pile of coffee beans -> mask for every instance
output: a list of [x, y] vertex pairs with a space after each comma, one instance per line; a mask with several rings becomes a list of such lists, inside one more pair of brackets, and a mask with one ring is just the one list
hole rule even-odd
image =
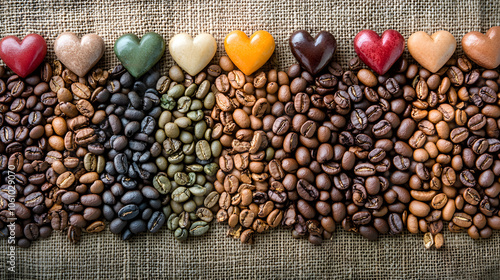
[[156, 233], [164, 224], [181, 241], [207, 233], [213, 220], [230, 225], [228, 235], [245, 243], [253, 243], [255, 233], [262, 233], [281, 225], [290, 229], [293, 238], [306, 238], [314, 245], [332, 237], [337, 227], [360, 234], [370, 240], [376, 240], [380, 234], [423, 233], [425, 248], [444, 247], [443, 228], [453, 232], [465, 231], [474, 239], [487, 238], [500, 228], [500, 120], [499, 71], [479, 68], [464, 57], [452, 58], [435, 74], [401, 58], [386, 75], [376, 75], [356, 57], [349, 62], [349, 70], [332, 61], [320, 74], [313, 75], [294, 63], [284, 72], [273, 69], [248, 75], [238, 70], [227, 56], [222, 56], [217, 64], [210, 65], [196, 76], [190, 76], [174, 65], [164, 77], [154, 68], [137, 80], [120, 65], [109, 71], [97, 68], [80, 78], [57, 61], [43, 64], [35, 73], [23, 79], [0, 68], [0, 237], [14, 236], [19, 246], [28, 248], [33, 240], [49, 236], [53, 230], [66, 233], [70, 242], [77, 243], [83, 234], [104, 231], [107, 219], [111, 231], [126, 240], [139, 233]]
[[156, 88], [162, 96], [160, 100], [163, 111], [160, 116], [155, 136], [156, 144], [161, 145], [161, 155], [156, 158], [156, 165], [161, 172], [156, 175], [152, 185], [165, 197], [164, 202], [163, 213], [167, 219], [167, 226], [169, 230], [174, 231], [175, 238], [182, 241], [191, 236], [199, 236], [205, 234], [209, 229], [209, 224], [213, 219], [218, 195], [214, 188], [215, 175], [219, 167], [213, 159], [221, 154], [222, 148], [220, 141], [212, 139], [213, 121], [207, 119], [204, 112], [212, 109], [215, 104], [215, 97], [211, 89], [211, 82], [207, 77], [207, 73], [203, 72], [199, 74], [194, 78], [186, 74], [176, 65], [169, 69], [169, 76], [164, 76], [159, 79]]
[[55, 182], [56, 176], [47, 161], [47, 150], [49, 146], [44, 127], [49, 120], [54, 117], [54, 110], [57, 100], [54, 93], [50, 91], [49, 85], [52, 75], [52, 66], [45, 62], [36, 73], [24, 79], [16, 75], [6, 75], [6, 68], [0, 67], [0, 168], [1, 174], [0, 199], [0, 235], [5, 238], [16, 238], [16, 244], [21, 247], [29, 247], [32, 241], [49, 236], [52, 231], [51, 222], [48, 212], [53, 207], [51, 199], [46, 197], [55, 193], [50, 191], [52, 185], [49, 181]]
[[110, 74], [110, 79], [107, 90], [112, 94], [104, 110], [107, 117], [100, 126], [104, 133], [105, 140], [102, 144], [106, 150], [105, 172], [100, 176], [106, 187], [106, 191], [102, 195], [104, 216], [110, 223], [110, 232], [122, 235], [123, 240], [130, 239], [133, 235], [145, 232], [155, 233], [162, 227], [166, 220], [162, 210], [162, 201], [159, 193], [153, 186], [153, 179], [158, 170], [154, 160], [161, 152], [161, 147], [155, 143], [154, 134], [161, 111], [159, 93], [154, 89], [160, 76], [158, 71], [151, 71], [139, 80], [134, 79], [123, 67], [118, 66]]
[[493, 229], [500, 229], [500, 219], [498, 215], [500, 186], [498, 178], [500, 174], [500, 163], [499, 159], [500, 141], [499, 123], [500, 111], [498, 100], [498, 85], [500, 81], [498, 71], [478, 69], [465, 57], [452, 58], [441, 70], [434, 74], [415, 65], [409, 66], [406, 76], [415, 90], [404, 97], [412, 104], [411, 119], [406, 128], [409, 146], [413, 149], [413, 159], [416, 163], [414, 172], [409, 181], [411, 200], [406, 223], [408, 229], [411, 233], [426, 232], [424, 239], [426, 249], [434, 245], [437, 249], [443, 245], [442, 229], [447, 226], [451, 232], [467, 231], [470, 236], [475, 239], [491, 237]]
[[219, 65], [209, 65], [209, 74], [216, 77], [214, 90], [215, 94], [216, 104], [209, 117], [216, 123], [212, 133], [212, 138], [219, 139], [224, 149], [219, 159], [220, 169], [217, 174], [215, 188], [220, 195], [219, 200], [220, 209], [216, 216], [218, 222], [227, 222], [231, 228], [229, 235], [235, 238], [239, 238], [243, 243], [252, 243], [254, 233], [261, 233], [271, 228], [279, 226], [283, 217], [283, 209], [286, 205], [286, 193], [282, 185], [278, 182], [270, 181], [271, 176], [280, 177], [283, 171], [275, 169], [272, 161], [275, 150], [271, 141], [273, 134], [271, 130], [273, 120], [269, 118], [272, 106], [278, 102], [280, 94], [287, 94], [289, 81], [286, 73], [273, 70], [266, 72], [259, 72], [250, 76], [245, 75], [240, 71], [235, 69], [229, 58], [224, 56], [220, 60]]
[[[50, 94], [56, 105], [53, 116], [49, 117], [45, 126], [45, 134], [48, 138], [48, 152], [45, 159], [50, 165], [46, 177], [48, 186], [45, 190], [45, 203], [49, 210], [49, 218], [53, 229], [59, 231], [67, 230], [68, 239], [75, 244], [79, 241], [83, 230], [90, 233], [102, 231], [105, 227], [102, 217], [102, 194], [104, 190], [104, 183], [99, 178], [104, 169], [103, 148], [96, 143], [103, 140], [103, 132], [98, 126], [105, 120], [105, 114], [98, 110], [98, 104], [106, 102], [111, 94], [99, 86], [106, 85], [106, 78], [100, 77], [96, 81], [77, 76], [57, 61], [54, 64], [53, 75], [49, 81]], [[103, 73], [99, 69], [93, 72], [92, 76], [96, 77]]]

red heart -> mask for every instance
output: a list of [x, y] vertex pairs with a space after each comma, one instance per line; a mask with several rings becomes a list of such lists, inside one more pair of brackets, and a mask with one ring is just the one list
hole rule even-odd
[[403, 53], [405, 45], [405, 41], [403, 37], [399, 32], [391, 29], [384, 31], [381, 37], [375, 32], [371, 30], [363, 30], [357, 34], [354, 40], [354, 44], [355, 50], [361, 60], [368, 66], [380, 75], [385, 74]]
[[14, 36], [7, 36], [0, 41], [0, 57], [10, 69], [23, 78], [27, 76], [35, 70], [42, 62], [47, 52], [47, 45], [43, 37], [37, 34], [29, 34], [22, 40]]

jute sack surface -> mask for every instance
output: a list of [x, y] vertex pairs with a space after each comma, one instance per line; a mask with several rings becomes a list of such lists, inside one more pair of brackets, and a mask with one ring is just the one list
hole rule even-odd
[[[141, 235], [123, 243], [119, 237], [107, 232], [92, 235], [84, 234], [79, 245], [73, 245], [59, 232], [47, 240], [37, 241], [28, 249], [16, 248], [16, 273], [7, 272], [7, 241], [0, 241], [0, 279], [155, 279], [162, 278], [185, 279], [361, 279], [500, 279], [500, 234], [496, 233], [488, 240], [473, 241], [465, 233], [455, 234], [445, 232], [446, 246], [440, 251], [423, 249], [422, 235], [382, 236], [378, 242], [370, 242], [357, 235], [338, 229], [332, 239], [319, 246], [314, 246], [303, 240], [293, 240], [287, 230], [276, 230], [256, 236], [256, 245], [242, 245], [237, 241], [226, 237], [226, 226], [214, 224], [207, 235], [180, 243], [165, 229], [154, 235]], [[30, 33], [37, 33], [46, 38], [49, 48], [47, 60], [54, 60], [53, 41], [59, 33], [69, 31], [81, 34], [97, 32], [106, 41], [106, 52], [99, 66], [109, 69], [118, 63], [112, 51], [114, 41], [123, 33], [134, 33], [140, 36], [151, 31], [161, 34], [167, 42], [174, 34], [185, 32], [194, 35], [203, 32], [212, 33], [219, 43], [218, 57], [223, 54], [223, 39], [230, 31], [239, 29], [249, 34], [261, 29], [269, 31], [274, 37], [277, 45], [274, 60], [279, 69], [286, 69], [294, 60], [288, 46], [288, 38], [294, 30], [305, 29], [314, 34], [321, 30], [328, 30], [336, 36], [339, 47], [335, 57], [344, 67], [354, 54], [352, 43], [354, 37], [361, 29], [372, 29], [380, 33], [389, 28], [397, 30], [407, 39], [413, 32], [421, 30], [431, 33], [441, 29], [449, 30], [460, 41], [463, 35], [472, 30], [486, 32], [491, 26], [500, 25], [500, 3], [496, 1], [329, 1], [325, 0], [300, 2], [268, 1], [118, 1], [108, 0], [79, 2], [73, 1], [13, 1], [5, 0], [0, 3], [0, 37], [11, 35], [22, 37]], [[163, 73], [173, 64], [168, 52], [159, 65]]]

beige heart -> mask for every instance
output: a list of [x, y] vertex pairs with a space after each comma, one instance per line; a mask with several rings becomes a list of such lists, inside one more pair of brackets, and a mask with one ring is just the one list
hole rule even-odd
[[456, 46], [456, 40], [450, 32], [442, 30], [436, 32], [430, 36], [426, 32], [420, 31], [412, 34], [407, 41], [408, 49], [413, 58], [425, 68], [434, 73], [441, 69], [454, 53]]
[[494, 69], [500, 65], [500, 26], [496, 26], [489, 29], [485, 35], [479, 32], [474, 31], [468, 33], [463, 37], [462, 42], [462, 46], [464, 51], [466, 55], [478, 65], [488, 69]]
[[67, 68], [82, 78], [99, 60], [103, 56], [105, 48], [104, 42], [102, 38], [96, 34], [89, 34], [85, 35], [80, 39], [76, 34], [69, 32], [64, 32], [57, 37], [54, 43], [54, 50], [57, 57]]
[[204, 33], [197, 36], [193, 39], [189, 34], [181, 33], [172, 37], [169, 43], [169, 50], [171, 55], [176, 63], [190, 75], [193, 76], [197, 74], [207, 66], [215, 55], [217, 48], [217, 44], [212, 35]]

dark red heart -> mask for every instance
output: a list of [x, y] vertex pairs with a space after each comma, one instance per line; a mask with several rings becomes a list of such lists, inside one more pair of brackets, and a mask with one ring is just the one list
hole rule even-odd
[[10, 69], [23, 78], [27, 76], [35, 70], [42, 63], [47, 51], [47, 45], [43, 37], [37, 34], [29, 34], [22, 40], [14, 36], [7, 36], [0, 41], [0, 57]]
[[405, 41], [403, 37], [399, 32], [390, 29], [383, 32], [381, 37], [375, 32], [371, 30], [363, 30], [357, 34], [354, 40], [354, 48], [360, 59], [368, 66], [380, 75], [385, 74], [403, 53], [405, 45]]
[[293, 54], [297, 60], [310, 74], [315, 75], [319, 73], [332, 59], [337, 47], [337, 43], [335, 37], [330, 33], [326, 31], [322, 31], [317, 34], [315, 38], [314, 38], [305, 30], [294, 31], [289, 40], [289, 44]]

